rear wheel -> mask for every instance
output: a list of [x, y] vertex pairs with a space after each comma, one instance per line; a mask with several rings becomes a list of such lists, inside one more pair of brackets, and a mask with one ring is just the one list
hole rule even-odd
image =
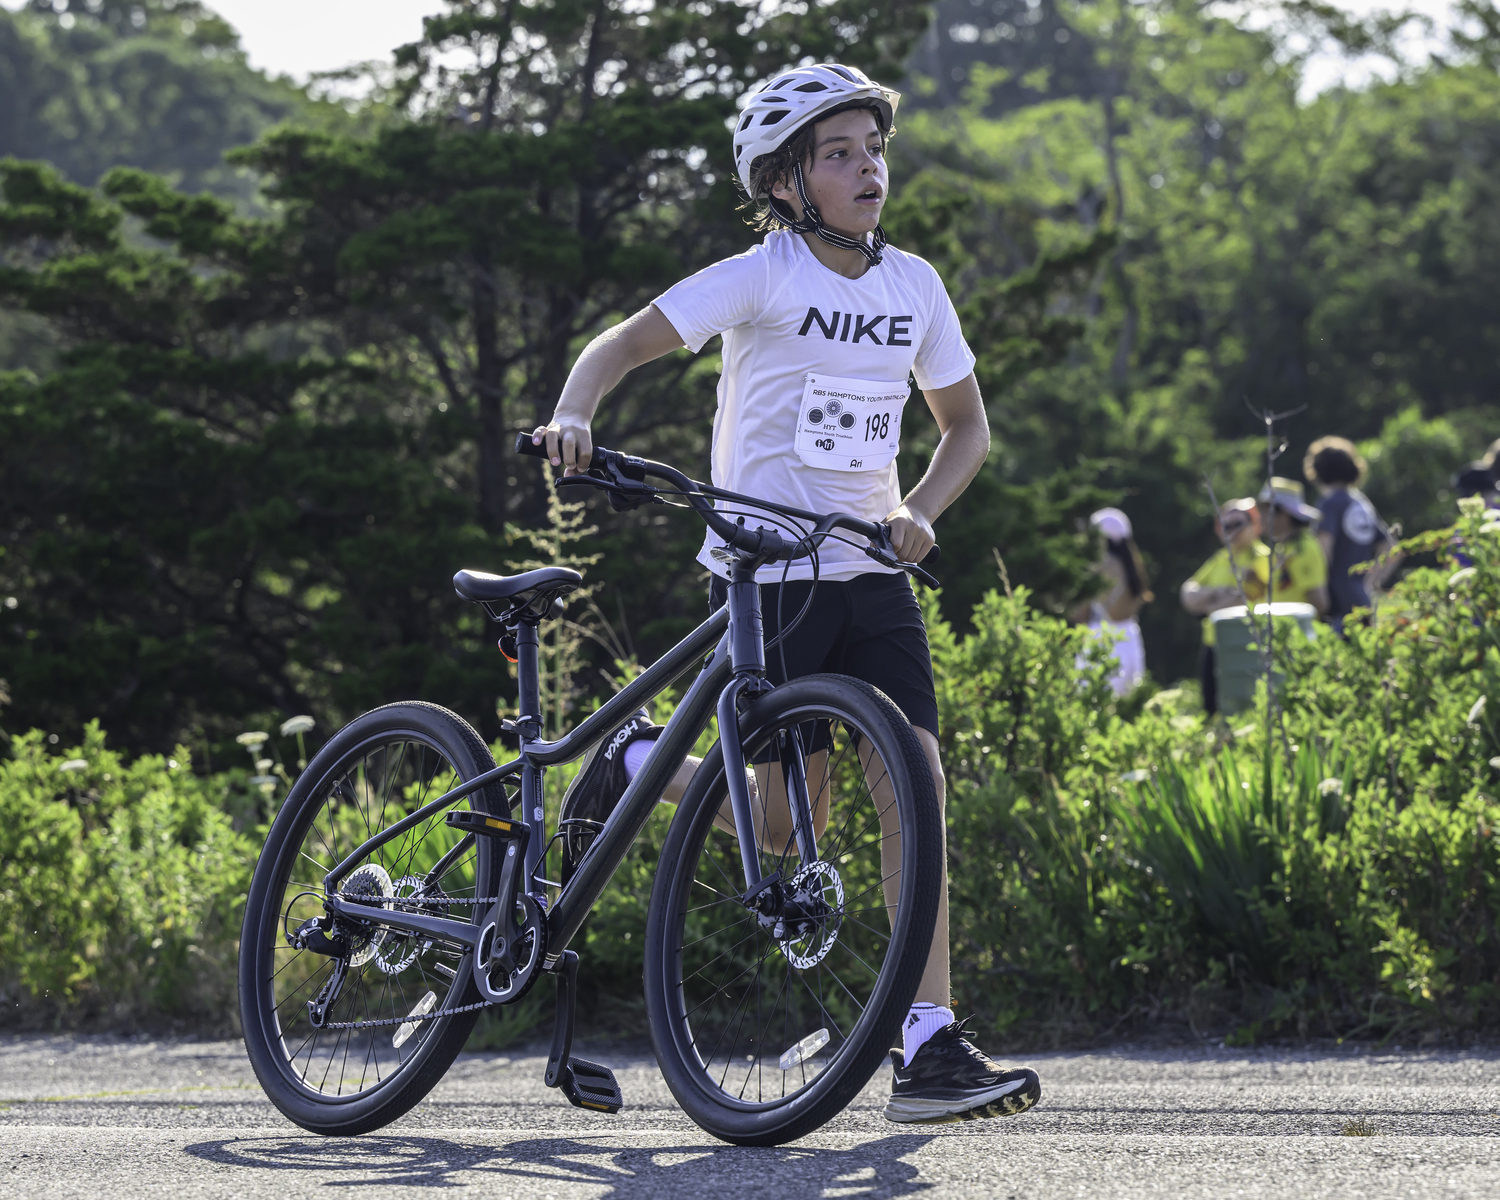
[[[823, 675], [794, 680], [755, 702], [740, 720], [746, 762], [756, 764], [759, 871], [777, 897], [747, 905], [739, 841], [728, 829], [726, 775], [719, 745], [704, 759], [677, 811], [662, 853], [648, 917], [645, 978], [650, 1027], [660, 1066], [678, 1102], [703, 1129], [731, 1143], [771, 1145], [801, 1137], [837, 1114], [868, 1081], [891, 1047], [925, 968], [936, 916], [942, 872], [941, 829], [931, 769], [913, 729], [893, 703], [875, 688], [848, 677]], [[800, 863], [785, 803], [788, 775], [803, 771], [819, 845], [816, 864]]]
[[[492, 756], [473, 728], [455, 714], [432, 704], [393, 704], [365, 714], [337, 733], [301, 774], [273, 823], [253, 876], [242, 933], [239, 984], [241, 1015], [249, 1058], [269, 1098], [291, 1120], [314, 1133], [352, 1135], [383, 1126], [403, 1114], [430, 1090], [460, 1051], [478, 1015], [477, 1010], [431, 1020], [409, 1018], [477, 1002], [472, 956], [461, 946], [384, 927], [353, 938], [343, 959], [288, 945], [287, 934], [324, 913], [324, 875], [369, 838], [455, 786], [494, 766]], [[480, 922], [489, 906], [465, 902], [495, 894], [500, 862], [493, 839], [468, 837], [444, 822], [446, 808], [366, 854], [343, 880], [340, 891], [380, 897], [433, 915]], [[495, 783], [454, 806], [506, 816], [510, 805], [503, 786]], [[314, 1027], [308, 1005], [335, 987], [322, 1028]]]

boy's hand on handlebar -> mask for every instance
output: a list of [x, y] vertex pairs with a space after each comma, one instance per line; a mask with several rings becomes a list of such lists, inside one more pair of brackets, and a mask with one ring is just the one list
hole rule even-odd
[[898, 560], [907, 563], [921, 563], [935, 544], [935, 535], [930, 523], [925, 516], [903, 504], [885, 518], [890, 530], [890, 542]]
[[536, 427], [532, 435], [533, 444], [546, 445], [549, 460], [554, 467], [563, 466], [565, 475], [581, 474], [590, 467], [592, 456], [592, 444], [590, 428], [587, 422], [555, 415], [548, 425]]

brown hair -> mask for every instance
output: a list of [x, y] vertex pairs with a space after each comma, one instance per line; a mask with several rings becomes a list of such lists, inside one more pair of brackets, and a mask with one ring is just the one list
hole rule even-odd
[[881, 108], [868, 100], [855, 100], [831, 109], [805, 124], [774, 150], [757, 157], [751, 164], [749, 190], [739, 207], [748, 225], [760, 232], [768, 232], [790, 223], [793, 218], [791, 210], [771, 195], [774, 187], [791, 179], [793, 166], [798, 163], [811, 164], [815, 127], [823, 121], [847, 111], [868, 110], [873, 114], [882, 135], [882, 149], [895, 133], [894, 127], [887, 129]]
[[1303, 465], [1305, 478], [1312, 483], [1361, 485], [1367, 474], [1367, 463], [1350, 440], [1336, 436], [1327, 436], [1317, 440], [1308, 449]]

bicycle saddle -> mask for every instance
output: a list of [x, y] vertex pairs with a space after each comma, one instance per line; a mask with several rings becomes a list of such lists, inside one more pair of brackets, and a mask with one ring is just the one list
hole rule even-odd
[[547, 567], [511, 576], [501, 576], [479, 571], [461, 570], [453, 578], [456, 593], [464, 599], [481, 603], [509, 602], [517, 608], [543, 596], [555, 597], [577, 589], [582, 583], [582, 575], [574, 570], [558, 567]]

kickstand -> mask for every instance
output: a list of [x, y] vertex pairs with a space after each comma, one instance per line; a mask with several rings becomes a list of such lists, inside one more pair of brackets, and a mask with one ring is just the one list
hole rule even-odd
[[545, 1078], [546, 1086], [560, 1088], [574, 1106], [610, 1113], [617, 1113], [623, 1104], [622, 1094], [610, 1068], [571, 1056], [577, 995], [578, 955], [572, 951], [565, 951], [556, 970], [557, 994], [554, 1035]]

